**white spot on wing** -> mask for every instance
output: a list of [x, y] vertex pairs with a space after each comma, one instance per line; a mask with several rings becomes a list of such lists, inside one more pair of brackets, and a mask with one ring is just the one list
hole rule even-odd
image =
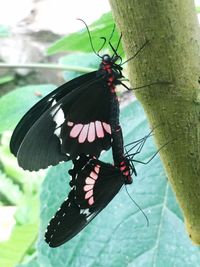
[[80, 213], [85, 215], [88, 216], [92, 213], [88, 210], [90, 209], [82, 209], [81, 208]]
[[[54, 99], [52, 103], [52, 107], [58, 102]], [[50, 98], [49, 101], [52, 101], [53, 98]]]
[[[65, 119], [64, 113], [60, 106], [60, 104], [53, 113], [51, 113], [53, 120], [56, 124], [56, 127], [54, 133], [57, 137], [61, 137], [60, 136], [61, 127], [60, 126], [64, 123]], [[54, 100], [52, 104], [53, 105], [55, 100]]]

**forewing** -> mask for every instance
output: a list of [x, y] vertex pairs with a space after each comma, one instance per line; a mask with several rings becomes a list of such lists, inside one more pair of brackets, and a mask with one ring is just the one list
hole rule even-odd
[[[72, 129], [70, 130], [65, 128], [67, 123], [72, 118], [77, 118], [79, 113], [82, 121], [84, 116], [89, 121], [88, 115], [90, 110], [91, 121], [94, 117], [101, 118], [106, 118], [110, 116], [107, 114], [109, 107], [109, 98], [105, 98], [108, 88], [102, 86], [103, 82], [103, 77], [99, 78], [99, 79], [86, 83], [77, 89], [73, 91], [59, 101], [42, 115], [34, 124], [25, 136], [18, 150], [17, 157], [19, 165], [23, 168], [29, 170], [37, 170], [48, 167], [50, 165], [55, 165], [64, 160], [74, 159], [82, 153], [98, 156], [102, 150], [107, 149], [111, 146], [111, 132], [108, 124], [104, 124], [104, 132], [99, 139], [89, 142], [82, 142], [84, 143], [77, 142], [76, 138], [69, 138]], [[95, 102], [98, 107], [97, 111], [94, 111], [95, 103], [92, 103], [92, 108], [90, 108], [90, 102], [84, 103], [82, 102], [87, 99], [83, 95], [92, 97], [95, 93], [95, 88], [101, 88], [97, 91], [99, 99], [95, 98]], [[98, 102], [103, 103], [108, 108], [98, 106]], [[95, 134], [96, 133], [90, 134], [86, 130], [87, 137]], [[98, 127], [96, 131], [100, 137], [100, 131]], [[76, 115], [74, 115], [74, 110], [76, 110]], [[103, 128], [103, 122], [100, 127]], [[83, 139], [83, 134], [81, 134], [81, 135]], [[77, 106], [78, 112], [76, 109]]]
[[88, 90], [77, 99], [68, 112], [65, 112], [64, 107], [63, 108], [66, 118], [59, 135], [61, 140], [62, 146], [62, 151], [65, 155], [67, 153], [73, 159], [82, 153], [99, 157], [102, 150], [108, 150], [111, 145], [111, 137], [110, 114], [110, 100], [112, 96], [108, 87], [107, 88], [101, 80], [90, 86], [90, 89]]
[[72, 180], [71, 184], [73, 187], [66, 200], [65, 200], [52, 219], [49, 224], [45, 236], [45, 241], [52, 247], [57, 247], [68, 241], [81, 231], [101, 210], [105, 208], [118, 192], [124, 183], [124, 177], [119, 170], [110, 164], [106, 164], [98, 160], [90, 159], [88, 163], [82, 169]]
[[31, 108], [22, 118], [14, 130], [10, 143], [10, 149], [12, 153], [16, 156], [20, 145], [25, 136], [32, 126], [40, 117], [44, 113], [49, 109], [57, 102], [62, 98], [77, 88], [84, 83], [95, 79], [96, 75], [96, 72], [93, 72], [86, 74], [72, 80], [62, 85], [53, 91], [42, 99]]

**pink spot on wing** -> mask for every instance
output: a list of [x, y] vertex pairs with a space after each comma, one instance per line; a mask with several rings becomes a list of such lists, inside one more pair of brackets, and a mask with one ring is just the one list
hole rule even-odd
[[111, 129], [110, 125], [104, 122], [102, 123], [104, 128], [107, 133], [111, 134]]
[[85, 181], [86, 184], [91, 184], [92, 186], [95, 182], [95, 180], [89, 177], [87, 177]]
[[95, 121], [96, 132], [98, 137], [101, 138], [105, 137], [104, 136], [104, 133], [102, 125], [100, 121]]
[[86, 199], [90, 198], [93, 194], [93, 190], [89, 190], [85, 195], [85, 199]]
[[75, 124], [72, 122], [68, 121], [67, 124], [67, 125], [71, 127]]
[[78, 136], [83, 127], [83, 124], [78, 124], [74, 125], [70, 132], [70, 137], [75, 138]]
[[97, 174], [99, 173], [100, 167], [99, 165], [96, 165], [94, 169]]
[[90, 174], [90, 177], [96, 180], [98, 177], [98, 176], [93, 170]]
[[93, 189], [94, 185], [85, 185], [83, 189], [85, 190], [83, 191], [87, 191], [86, 192], [92, 189]]
[[89, 205], [93, 205], [94, 203], [94, 197], [90, 197], [92, 198], [89, 198], [88, 203]]
[[85, 124], [87, 125], [84, 125], [82, 130], [81, 131], [78, 139], [79, 143], [84, 143], [86, 139], [88, 132], [89, 124]]
[[89, 125], [88, 137], [87, 138], [89, 142], [93, 142], [95, 139], [95, 127], [94, 122], [91, 122]]

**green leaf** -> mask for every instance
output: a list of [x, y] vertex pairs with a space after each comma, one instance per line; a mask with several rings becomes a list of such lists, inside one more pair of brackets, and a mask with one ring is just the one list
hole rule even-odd
[[[38, 245], [38, 259], [41, 265], [47, 267], [77, 267], [81, 266], [88, 267], [98, 267], [102, 266], [111, 267], [170, 267], [174, 266], [179, 267], [199, 267], [200, 257], [200, 252], [198, 248], [193, 246], [186, 233], [181, 212], [177, 204], [158, 156], [157, 156], [147, 165], [135, 163], [138, 176], [133, 178], [133, 185], [127, 185], [128, 192], [140, 206], [148, 217], [150, 226], [147, 228], [147, 223], [143, 215], [134, 204], [123, 188], [111, 202], [106, 209], [101, 212], [81, 233], [67, 243], [60, 247], [55, 249], [49, 248], [43, 239], [44, 233], [47, 225], [49, 221], [64, 200], [69, 190], [69, 176], [67, 171], [70, 167], [70, 163], [64, 163], [50, 169], [48, 174], [43, 184], [41, 192], [41, 222], [40, 237]], [[125, 143], [139, 139], [150, 131], [147, 125], [144, 113], [137, 101], [128, 106], [121, 111], [121, 120], [125, 139]], [[150, 138], [142, 151], [137, 158], [139, 160], [147, 160], [155, 153], [156, 149]], [[108, 155], [110, 153], [104, 153], [104, 161], [111, 161]]]
[[4, 132], [2, 131], [13, 129], [17, 123], [21, 118], [28, 110], [34, 104], [41, 99], [41, 98], [37, 96], [37, 92], [39, 92], [44, 96], [54, 89], [56, 87], [53, 85], [48, 84], [44, 85], [31, 85], [19, 88], [7, 94], [0, 98], [0, 133]]
[[23, 259], [24, 255], [28, 249], [30, 247], [31, 247], [37, 236], [38, 228], [38, 224], [28, 224], [26, 225], [21, 225], [23, 226], [16, 225], [12, 233], [12, 235], [10, 239], [6, 242], [4, 242], [0, 243], [0, 266], [5, 267], [13, 267]]
[[16, 183], [20, 185], [20, 187], [23, 187], [23, 191], [27, 193], [29, 195], [36, 191], [37, 191], [46, 172], [45, 170], [41, 170], [38, 172], [33, 172], [25, 171], [18, 165], [16, 157], [13, 156], [10, 151], [9, 146], [11, 136], [11, 132], [9, 131], [4, 131], [1, 137], [0, 154], [0, 160], [3, 167], [3, 170], [7, 176], [8, 176]]
[[[62, 64], [70, 65], [75, 66], [83, 66], [91, 68], [94, 68], [94, 70], [98, 69], [98, 68], [100, 61], [98, 57], [93, 53], [73, 53], [75, 54], [70, 54], [60, 58], [59, 63]], [[80, 72], [66, 71], [64, 73], [64, 78], [67, 82], [68, 81], [77, 77], [83, 74], [83, 73]]]
[[[38, 222], [39, 218], [39, 207], [40, 203], [39, 202], [39, 198], [38, 194], [34, 195], [28, 195], [30, 196], [25, 195], [20, 204], [15, 214], [16, 221], [20, 224], [25, 225], [25, 224]], [[39, 190], [38, 191], [39, 193]]]
[[13, 80], [14, 80], [14, 76], [12, 75], [8, 75], [6, 76], [0, 77], [0, 85], [3, 84], [7, 83]]
[[18, 185], [14, 184], [12, 180], [3, 173], [0, 170], [0, 195], [4, 197], [9, 203], [10, 204], [15, 204], [15, 205], [19, 204], [20, 200], [21, 200], [23, 195], [22, 196], [22, 191], [20, 189]]
[[43, 266], [39, 265], [38, 261], [34, 259], [34, 260], [31, 261], [24, 264], [19, 264], [16, 266], [14, 267], [41, 267]]
[[[50, 55], [60, 52], [67, 51], [91, 52], [93, 52], [91, 46], [91, 45], [86, 27], [84, 27], [84, 29], [78, 32], [74, 33], [71, 34], [62, 38], [49, 47], [47, 52], [49, 56]], [[98, 51], [101, 47], [103, 43], [103, 39], [99, 39], [102, 37], [106, 37], [108, 41], [110, 37], [113, 30], [114, 23], [113, 18], [111, 12], [105, 14], [99, 19], [90, 25], [89, 28], [91, 35], [92, 41], [95, 51]], [[119, 39], [119, 35], [116, 30], [113, 36], [111, 41], [113, 46], [116, 47], [117, 43]], [[123, 52], [121, 44], [118, 50], [119, 55], [123, 56]], [[104, 49], [106, 48], [110, 50], [110, 47], [107, 43], [104, 47]]]

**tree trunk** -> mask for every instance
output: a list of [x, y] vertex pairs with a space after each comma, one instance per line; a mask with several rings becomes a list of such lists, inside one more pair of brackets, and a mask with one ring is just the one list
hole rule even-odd
[[[200, 74], [200, 62], [199, 49], [200, 45], [199, 26], [196, 14], [193, 0], [156, 0], [152, 1], [146, 0], [110, 0], [112, 9], [116, 23], [123, 35], [124, 50], [128, 58], [132, 57], [137, 50], [149, 39], [149, 42], [134, 59], [129, 62], [130, 79], [133, 87], [136, 87], [153, 83], [158, 82], [157, 84], [139, 89], [135, 91], [135, 95], [143, 106], [151, 126], [153, 127], [158, 126], [155, 130], [155, 141], [159, 147], [170, 141], [160, 152], [162, 160], [171, 184], [184, 215], [187, 230], [194, 243], [200, 244], [200, 128], [200, 86], [198, 82]], [[170, 82], [171, 84], [163, 83], [161, 82]]]

